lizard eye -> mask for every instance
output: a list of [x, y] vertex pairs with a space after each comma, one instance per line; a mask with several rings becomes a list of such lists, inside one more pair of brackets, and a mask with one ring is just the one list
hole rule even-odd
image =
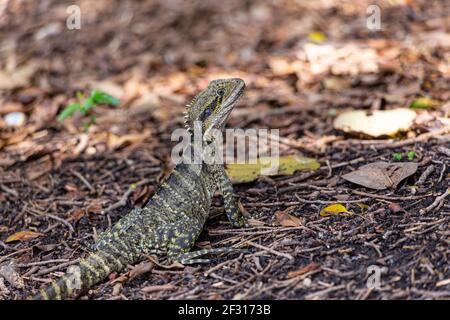
[[217, 93], [219, 96], [223, 96], [225, 93], [224, 89], [220, 88], [222, 89], [218, 89], [217, 92]]

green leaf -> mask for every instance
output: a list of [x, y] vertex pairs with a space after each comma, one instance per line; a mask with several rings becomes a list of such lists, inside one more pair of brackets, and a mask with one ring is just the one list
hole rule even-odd
[[58, 116], [58, 121], [63, 121], [67, 118], [69, 117], [78, 110], [81, 110], [82, 108], [80, 104], [78, 103], [74, 103], [65, 107], [65, 108]]
[[91, 96], [84, 101], [84, 102], [82, 107], [80, 111], [84, 116], [87, 115], [87, 114], [92, 107], [95, 106], [95, 103]]
[[108, 94], [98, 90], [93, 90], [90, 97], [93, 99], [94, 103], [98, 104], [102, 104], [115, 106], [119, 105], [120, 101], [117, 99]]
[[401, 161], [403, 158], [402, 154], [398, 153], [394, 153], [393, 156], [393, 160], [396, 161]]
[[409, 161], [413, 161], [413, 160], [415, 156], [416, 155], [414, 151], [408, 151], [407, 156], [407, 157]]
[[440, 104], [440, 102], [427, 97], [421, 97], [411, 102], [410, 107], [410, 108], [415, 109], [422, 109], [435, 108], [439, 106]]

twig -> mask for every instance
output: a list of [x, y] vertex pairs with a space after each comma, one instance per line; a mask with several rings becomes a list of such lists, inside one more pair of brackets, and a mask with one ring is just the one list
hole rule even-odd
[[243, 254], [240, 254], [239, 257], [238, 257], [234, 259], [225, 261], [211, 268], [204, 273], [205, 276], [207, 276], [212, 272], [221, 268], [226, 265], [240, 260], [243, 256]]
[[380, 258], [384, 257], [383, 256], [379, 248], [379, 246], [373, 243], [365, 241], [364, 244], [365, 245], [371, 247], [376, 251]]
[[442, 146], [441, 146], [437, 148], [438, 150], [438, 151], [447, 156], [450, 157], [450, 149], [448, 148], [446, 148]]
[[95, 189], [87, 180], [82, 174], [74, 170], [72, 170], [72, 172], [76, 177], [80, 179], [81, 182], [85, 184], [92, 193], [95, 193]]
[[247, 231], [249, 229], [243, 229], [246, 230], [246, 231], [242, 231], [238, 229], [231, 229], [215, 230], [211, 230], [207, 233], [210, 235], [221, 235], [225, 234], [228, 235], [232, 234], [247, 235], [258, 235], [272, 233], [287, 231], [292, 231], [300, 229], [304, 229], [310, 231], [307, 227], [301, 226], [297, 227], [275, 228], [267, 228], [270, 230], [258, 231]]
[[450, 193], [450, 188], [448, 188], [444, 193], [439, 196], [435, 198], [434, 202], [432, 204], [425, 208], [420, 210], [420, 214], [424, 214], [428, 213], [437, 207], [441, 205], [441, 204]]
[[418, 180], [417, 179], [416, 185], [420, 185], [424, 184], [427, 178], [431, 175], [435, 168], [434, 165], [431, 165], [427, 167], [427, 168], [422, 174]]
[[371, 200], [372, 199], [367, 197], [365, 198], [353, 200], [343, 200], [345, 201], [339, 200], [332, 201], [316, 200], [308, 200], [300, 198], [297, 194], [295, 195], [300, 202], [310, 204], [317, 204], [315, 203], [322, 204], [329, 204], [342, 203], [346, 204], [353, 203], [361, 203], [366, 202]]
[[311, 172], [308, 172], [299, 176], [294, 177], [284, 180], [278, 182], [278, 186], [283, 186], [287, 185], [291, 183], [298, 182], [305, 180], [320, 174], [323, 173], [328, 173], [330, 169], [334, 169], [349, 165], [358, 163], [366, 160], [366, 158], [364, 157], [359, 157], [361, 158], [357, 158], [350, 161], [340, 163], [315, 170]]
[[52, 214], [46, 213], [45, 216], [47, 216], [53, 219], [58, 221], [67, 226], [72, 233], [76, 232], [75, 231], [73, 227], [68, 221], [64, 219], [59, 217]]
[[33, 248], [27, 248], [19, 250], [18, 250], [5, 256], [0, 258], [0, 263], [17, 254], [22, 253], [28, 251], [29, 251]]
[[423, 195], [419, 196], [407, 196], [403, 197], [387, 196], [375, 194], [368, 193], [360, 191], [354, 190], [352, 190], [352, 193], [377, 199], [390, 200], [394, 200], [392, 201], [399, 200], [413, 200], [422, 199], [430, 196], [430, 194]]
[[63, 268], [77, 263], [82, 259], [77, 259], [75, 260], [74, 260], [57, 265], [37, 272], [35, 276], [41, 276]]
[[257, 248], [264, 250], [276, 255], [284, 257], [292, 261], [294, 258], [292, 255], [280, 252], [265, 246], [260, 245], [250, 241], [247, 241], [246, 243]]
[[18, 197], [19, 196], [16, 190], [10, 188], [2, 184], [0, 184], [0, 189], [1, 189], [5, 192], [10, 194], [16, 197]]
[[23, 264], [18, 264], [17, 267], [25, 268], [28, 267], [42, 265], [53, 263], [63, 262], [67, 262], [70, 260], [66, 259], [50, 259], [52, 260], [48, 260], [42, 261], [34, 262]]
[[103, 214], [107, 213], [120, 207], [126, 205], [128, 198], [133, 191], [138, 187], [148, 183], [152, 181], [151, 179], [145, 179], [135, 184], [131, 185], [128, 189], [123, 195], [120, 200], [106, 208], [102, 213]]
[[343, 285], [338, 285], [340, 286], [337, 286], [314, 292], [305, 296], [306, 299], [313, 299], [318, 298], [324, 294], [335, 291], [343, 289], [347, 286]]

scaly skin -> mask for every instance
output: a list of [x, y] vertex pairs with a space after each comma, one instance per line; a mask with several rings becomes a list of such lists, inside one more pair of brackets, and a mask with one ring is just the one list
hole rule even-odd
[[[33, 299], [63, 299], [71, 296], [76, 292], [83, 292], [103, 280], [112, 272], [119, 272], [128, 265], [140, 261], [142, 255], [154, 253], [166, 253], [169, 259], [183, 264], [202, 263], [210, 261], [196, 258], [208, 253], [229, 252], [229, 248], [220, 248], [190, 252], [208, 217], [212, 196], [216, 190], [220, 190], [224, 198], [225, 211], [232, 225], [238, 227], [247, 226], [246, 219], [240, 214], [231, 183], [222, 164], [199, 164], [179, 163], [143, 209], [136, 208], [122, 218], [112, 227], [101, 234], [94, 247], [94, 251], [76, 266], [69, 268], [67, 273], [58, 280], [39, 292]], [[222, 79], [212, 81], [206, 90], [199, 94], [187, 108], [186, 123], [188, 128], [192, 129], [195, 121], [201, 121], [204, 144], [214, 143], [213, 138], [210, 134], [212, 129], [222, 129], [225, 122], [244, 89], [244, 82], [240, 79]]]

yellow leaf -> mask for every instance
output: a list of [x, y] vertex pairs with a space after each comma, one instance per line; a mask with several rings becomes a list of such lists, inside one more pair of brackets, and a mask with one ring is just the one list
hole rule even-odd
[[286, 175], [292, 175], [295, 171], [302, 170], [316, 170], [321, 166], [316, 160], [296, 155], [288, 155], [284, 156], [271, 158], [269, 157], [264, 157], [257, 160], [256, 163], [236, 164], [228, 164], [226, 170], [229, 177], [235, 183], [242, 183], [254, 181], [258, 176], [267, 175], [265, 176]]
[[349, 212], [345, 209], [347, 208], [340, 204], [334, 204], [324, 208], [320, 213], [320, 215], [326, 217], [335, 214], [345, 213]]
[[16, 233], [15, 233], [12, 235], [11, 235], [6, 239], [5, 243], [7, 243], [15, 241], [25, 241], [36, 238], [43, 235], [43, 234], [37, 232], [29, 231], [20, 231]]
[[308, 39], [313, 42], [320, 43], [322, 43], [326, 41], [327, 39], [326, 35], [319, 31], [315, 31], [308, 34]]

